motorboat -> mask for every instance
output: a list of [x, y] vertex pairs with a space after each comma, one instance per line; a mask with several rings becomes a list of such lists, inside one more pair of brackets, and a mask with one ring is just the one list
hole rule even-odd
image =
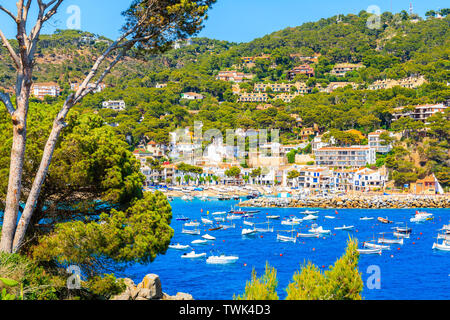
[[184, 253], [181, 257], [182, 258], [190, 259], [194, 259], [201, 258], [206, 256], [206, 253], [195, 253], [195, 251], [192, 251], [188, 253]]
[[300, 221], [295, 219], [291, 219], [293, 218], [285, 220], [284, 220], [280, 223], [283, 225], [289, 225], [291, 226], [300, 224], [301, 220]]
[[243, 216], [233, 214], [229, 214], [228, 216], [227, 214], [227, 219], [230, 220], [235, 220], [243, 218], [241, 217]]
[[209, 224], [207, 225], [213, 224], [213, 221], [206, 218], [201, 218], [202, 223], [205, 224]]
[[318, 219], [318, 216], [317, 216], [311, 214], [307, 215], [307, 216], [303, 218], [303, 221], [314, 220]]
[[367, 221], [372, 220], [375, 218], [371, 217], [361, 217], [360, 220], [363, 221]]
[[212, 215], [224, 215], [228, 212], [213, 212]]
[[183, 234], [196, 235], [200, 235], [200, 230], [196, 228], [197, 229], [185, 229], [183, 226], [182, 231]]
[[186, 217], [181, 215], [180, 217], [180, 215], [176, 217], [176, 220], [179, 221], [186, 221], [190, 220], [190, 219]]
[[329, 219], [335, 219], [335, 217], [333, 216], [324, 216], [324, 218]]
[[404, 238], [409, 239], [410, 237], [410, 233], [404, 233], [398, 232], [394, 232], [393, 235], [398, 238]]
[[265, 217], [268, 219], [276, 220], [281, 218], [280, 217], [279, 215], [278, 215], [269, 215]]
[[306, 215], [319, 213], [318, 212], [320, 211], [314, 211], [306, 210], [302, 212], [299, 213]]
[[258, 231], [255, 229], [242, 229], [241, 234], [244, 235], [252, 235], [257, 233]]
[[211, 256], [207, 258], [206, 263], [213, 264], [229, 264], [234, 263], [240, 258], [237, 256], [226, 256], [222, 254], [223, 255], [217, 256]]
[[184, 224], [184, 226], [189, 227], [196, 227], [200, 225], [200, 223], [198, 222], [188, 222]]
[[334, 230], [347, 230], [345, 231], [353, 230], [354, 228], [353, 224], [352, 226], [347, 226], [345, 225], [341, 227], [335, 227]]
[[429, 218], [425, 216], [416, 216], [418, 215], [415, 216], [411, 218], [410, 217], [410, 222], [415, 222], [417, 223], [424, 222]]
[[291, 242], [296, 243], [297, 238], [294, 236], [285, 236], [278, 234], [277, 235], [277, 240], [283, 242]]
[[198, 240], [194, 240], [190, 243], [192, 244], [197, 245], [203, 245], [208, 243], [208, 241], [206, 240], [199, 239]]
[[254, 226], [254, 223], [246, 220], [245, 221], [244, 219], [243, 224], [249, 226]]
[[382, 223], [386, 224], [393, 223], [392, 221], [388, 220], [387, 216], [386, 218], [378, 217], [377, 220]]
[[319, 238], [320, 236], [320, 234], [318, 233], [297, 233], [297, 236], [301, 238]]
[[331, 230], [326, 230], [322, 228], [322, 226], [313, 225], [310, 230], [307, 231], [311, 233], [326, 234], [331, 234]]
[[434, 243], [432, 249], [444, 251], [450, 251], [450, 241], [445, 241], [445, 240], [441, 243], [439, 244], [438, 242]]
[[203, 239], [210, 240], [216, 240], [216, 238], [210, 235], [206, 234], [202, 236]]
[[360, 254], [380, 254], [381, 256], [382, 252], [382, 249], [357, 249]]
[[403, 245], [404, 241], [403, 237], [402, 239], [387, 239], [383, 237], [378, 239], [378, 243], [391, 244], [398, 244]]
[[169, 245], [169, 248], [177, 250], [185, 250], [189, 248], [191, 246], [187, 245], [182, 245], [178, 243], [178, 244], [173, 245]]

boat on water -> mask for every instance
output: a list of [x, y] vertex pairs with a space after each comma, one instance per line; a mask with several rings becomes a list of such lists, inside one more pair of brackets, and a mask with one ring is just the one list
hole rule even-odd
[[208, 229], [208, 231], [215, 231], [223, 229], [223, 226], [219, 226], [212, 228]]
[[224, 212], [213, 212], [212, 215], [224, 215], [228, 212], [222, 211]]
[[404, 243], [404, 239], [402, 238], [392, 239], [388, 239], [384, 237], [384, 233], [383, 236], [383, 237], [378, 239], [378, 243], [391, 244], [398, 244], [403, 245]]
[[410, 233], [395, 232], [395, 230], [393, 234], [393, 235], [398, 238], [404, 238], [409, 239], [410, 237]]
[[223, 224], [221, 226], [223, 230], [226, 230], [231, 228], [235, 228], [237, 226], [233, 223], [231, 223], [227, 225]]
[[182, 229], [182, 233], [184, 234], [195, 235], [200, 235], [200, 230], [196, 228], [194, 229], [187, 229], [183, 227]]
[[292, 226], [295, 225], [299, 225], [301, 222], [301, 220], [295, 219], [289, 218], [291, 219], [283, 220], [281, 223], [281, 225], [288, 225]]
[[184, 216], [180, 215], [176, 217], [176, 220], [179, 221], [189, 221], [190, 219]]
[[196, 227], [200, 225], [200, 224], [201, 223], [197, 222], [191, 221], [193, 222], [188, 222], [184, 224], [184, 226], [189, 227]]
[[241, 219], [242, 217], [241, 215], [229, 214], [228, 216], [227, 214], [227, 219], [230, 220], [234, 220]]
[[194, 240], [190, 243], [192, 244], [197, 245], [203, 245], [208, 243], [208, 241], [206, 240], [199, 239], [198, 240]]
[[255, 229], [242, 229], [241, 234], [245, 236], [246, 235], [253, 235], [257, 233], [258, 231]]
[[243, 224], [249, 226], [254, 226], [254, 223], [246, 220], [245, 221], [244, 219]]
[[219, 194], [217, 197], [219, 201], [222, 201], [231, 200], [231, 196], [222, 194]]
[[206, 263], [213, 264], [229, 264], [234, 263], [240, 258], [237, 256], [226, 256], [222, 254], [223, 255], [217, 256], [211, 256], [207, 258]]
[[442, 243], [437, 243], [439, 242], [434, 243], [432, 249], [444, 251], [450, 251], [450, 241], [443, 240]]
[[180, 198], [184, 201], [192, 201], [194, 198], [192, 196], [188, 195], [185, 195]]
[[216, 221], [221, 222], [225, 222], [226, 220], [226, 218], [224, 217], [214, 217], [213, 219]]
[[208, 234], [206, 234], [202, 236], [203, 239], [210, 240], [216, 240], [216, 238]]
[[268, 221], [269, 222], [259, 223], [258, 224], [259, 225], [264, 224], [268, 226], [264, 228], [261, 227], [261, 228], [256, 227], [257, 224], [255, 223], [255, 230], [257, 230], [257, 232], [266, 233], [270, 232], [274, 232], [274, 228], [272, 227], [270, 227], [270, 222]]
[[314, 211], [306, 210], [302, 212], [299, 213], [302, 214], [307, 215], [311, 214], [315, 214], [319, 212], [320, 211]]
[[390, 246], [387, 245], [383, 245], [370, 242], [364, 242], [363, 245], [365, 247], [375, 249], [390, 250]]
[[280, 216], [279, 215], [269, 215], [265, 217], [268, 219], [276, 220], [280, 219]]
[[307, 231], [311, 233], [324, 234], [331, 234], [331, 230], [326, 230], [321, 226], [317, 226], [317, 224], [313, 224], [315, 225], [312, 225], [310, 230]]
[[393, 221], [388, 220], [387, 216], [386, 218], [378, 217], [377, 220], [382, 223], [387, 224], [393, 223]]
[[410, 222], [420, 223], [423, 222], [427, 221], [428, 217], [424, 216], [415, 216], [411, 218], [410, 217]]
[[208, 224], [209, 225], [213, 224], [213, 221], [206, 218], [201, 218], [201, 222], [204, 224]]
[[333, 216], [324, 216], [324, 218], [329, 219], [335, 219], [335, 217]]
[[311, 214], [310, 214], [308, 215], [307, 216], [303, 218], [303, 221], [313, 220], [317, 220], [318, 218], [319, 217]]
[[201, 258], [206, 256], [206, 253], [195, 253], [195, 251], [192, 251], [188, 253], [184, 253], [181, 257], [182, 258], [190, 259], [194, 259]]
[[382, 249], [357, 249], [360, 254], [380, 254], [381, 256], [382, 252]]
[[361, 217], [360, 220], [363, 221], [373, 220], [375, 218], [371, 217]]
[[318, 233], [297, 233], [297, 236], [301, 238], [319, 238], [320, 236], [320, 234]]
[[169, 248], [177, 250], [185, 250], [189, 248], [191, 246], [187, 245], [182, 245], [178, 243], [178, 244], [173, 245], [169, 245]]
[[349, 226], [343, 225], [345, 226], [339, 227], [335, 227], [334, 230], [347, 230], [345, 231], [353, 230], [354, 228], [354, 226], [353, 225]]
[[277, 235], [277, 240], [283, 242], [289, 242], [296, 243], [297, 239], [295, 236], [286, 236], [278, 234]]

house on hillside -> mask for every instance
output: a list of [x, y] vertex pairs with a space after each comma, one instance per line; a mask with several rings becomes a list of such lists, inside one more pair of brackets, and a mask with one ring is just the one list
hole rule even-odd
[[36, 83], [32, 85], [31, 90], [31, 94], [37, 98], [43, 100], [45, 96], [58, 97], [61, 91], [60, 87], [57, 83], [53, 82], [46, 82], [44, 83]]

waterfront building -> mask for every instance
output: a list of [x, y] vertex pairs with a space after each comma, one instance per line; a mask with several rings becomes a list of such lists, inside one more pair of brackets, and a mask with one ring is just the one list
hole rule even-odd
[[376, 160], [376, 150], [367, 146], [353, 146], [349, 147], [324, 147], [316, 150], [315, 154], [316, 160], [316, 164], [319, 166], [324, 166], [341, 168], [352, 167], [363, 167], [369, 164], [374, 164]]

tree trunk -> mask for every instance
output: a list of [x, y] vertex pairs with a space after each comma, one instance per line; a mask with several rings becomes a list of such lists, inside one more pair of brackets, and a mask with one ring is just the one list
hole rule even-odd
[[[12, 116], [13, 128], [13, 143], [11, 153], [8, 189], [7, 193], [3, 224], [1, 236], [0, 251], [4, 252], [11, 253], [16, 229], [21, 193], [23, 168], [26, 144], [26, 127], [29, 97], [31, 89], [31, 77], [22, 72], [18, 77], [17, 88], [17, 109]], [[31, 75], [31, 71], [27, 72]]]
[[36, 175], [22, 215], [18, 224], [14, 238], [12, 251], [16, 252], [20, 249], [26, 234], [27, 228], [30, 222], [44, 182], [47, 175], [54, 151], [60, 135], [65, 126], [65, 118], [72, 105], [73, 100], [70, 98], [66, 102], [62, 110], [55, 119], [52, 130], [46, 144], [40, 165], [40, 166]]

